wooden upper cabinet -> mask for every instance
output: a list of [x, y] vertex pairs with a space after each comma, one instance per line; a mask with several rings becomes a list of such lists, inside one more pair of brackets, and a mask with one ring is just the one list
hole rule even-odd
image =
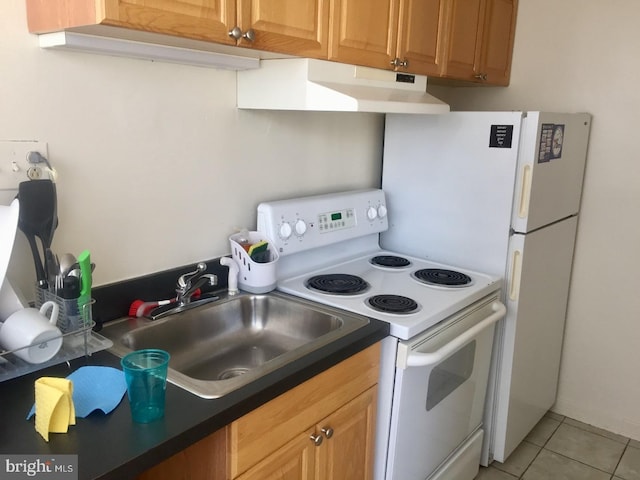
[[392, 61], [395, 57], [399, 8], [399, 0], [332, 0], [331, 6], [330, 23], [331, 35], [329, 53], [329, 60], [390, 70]]
[[476, 58], [476, 48], [479, 43], [479, 28], [483, 0], [449, 0], [447, 45], [446, 64], [446, 75], [451, 77], [469, 80], [473, 78]]
[[255, 38], [251, 43], [244, 38], [238, 40], [238, 45], [267, 51], [283, 53], [288, 53], [300, 56], [319, 58], [327, 58], [328, 48], [329, 6], [329, 0], [238, 0], [238, 25], [243, 32], [253, 29], [255, 33]]
[[331, 30], [329, 60], [417, 74], [438, 75], [442, 70], [442, 55], [446, 0], [332, 0], [332, 7], [330, 16]]
[[235, 24], [236, 14], [235, 0], [181, 0], [177, 1], [161, 0], [104, 0], [104, 24], [119, 26], [201, 40], [214, 41], [218, 43], [235, 44], [235, 40], [228, 35], [230, 25]]
[[448, 27], [446, 55], [445, 76], [461, 80], [498, 85], [508, 85], [510, 74], [517, 6], [517, 0], [449, 0], [448, 21]]
[[[329, 0], [97, 0], [27, 0], [29, 31], [36, 33], [42, 33], [83, 26], [100, 25], [114, 26], [230, 45], [301, 56], [326, 58], [328, 49]], [[235, 27], [238, 31], [236, 39], [229, 34]]]
[[444, 50], [443, 45], [446, 20], [445, 10], [446, 4], [445, 0], [406, 0], [401, 2], [400, 7], [397, 52], [396, 56], [402, 61], [407, 63], [406, 67], [398, 67], [397, 71], [406, 71], [417, 74], [428, 75], [439, 75], [443, 69], [442, 56]]
[[27, 0], [28, 25], [31, 32], [42, 33], [76, 27], [94, 25], [98, 24], [123, 27], [143, 31], [166, 34], [188, 38], [232, 45], [236, 44], [235, 40], [228, 35], [230, 25], [236, 25], [236, 0], [182, 0], [178, 1], [138, 0]]
[[44, 33], [79, 27], [86, 33], [91, 33], [93, 26], [104, 25], [160, 34], [295, 56], [316, 58], [395, 71], [497, 85], [509, 84], [518, 0], [26, 0], [29, 30], [34, 33]]
[[479, 72], [487, 83], [498, 85], [508, 85], [510, 77], [515, 30], [517, 7], [517, 0], [486, 0], [482, 39], [480, 50]]

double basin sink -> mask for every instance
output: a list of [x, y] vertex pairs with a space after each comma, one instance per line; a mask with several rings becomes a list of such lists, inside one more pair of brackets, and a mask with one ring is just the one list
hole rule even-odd
[[168, 376], [170, 382], [204, 398], [218, 398], [300, 358], [368, 324], [367, 318], [280, 293], [274, 292], [267, 294], [241, 294], [233, 296], [221, 295], [219, 300], [153, 321], [143, 318], [125, 318], [105, 325], [101, 333], [113, 342], [112, 352], [121, 357], [134, 350], [156, 348], [168, 351], [171, 355]]

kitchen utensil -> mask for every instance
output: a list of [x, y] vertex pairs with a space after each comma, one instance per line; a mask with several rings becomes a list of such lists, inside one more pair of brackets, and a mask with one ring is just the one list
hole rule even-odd
[[73, 254], [69, 253], [65, 253], [60, 256], [59, 261], [59, 268], [60, 274], [63, 278], [68, 276], [71, 271], [77, 264], [77, 259]]
[[37, 245], [35, 238], [40, 238], [43, 246], [43, 251], [50, 247], [54, 231], [57, 225], [57, 203], [55, 186], [51, 180], [39, 180], [20, 182], [18, 190], [18, 196], [20, 203], [19, 227], [24, 233], [29, 243], [33, 255], [37, 280], [40, 287], [47, 287], [47, 277]]
[[12, 202], [10, 206], [0, 206], [0, 286], [2, 285], [8, 266], [11, 255], [18, 223], [20, 206], [17, 199]]
[[133, 421], [139, 423], [148, 423], [164, 416], [166, 383], [167, 372], [170, 356], [168, 352], [156, 349], [145, 349], [132, 352], [121, 359], [121, 363], [125, 376], [132, 417]]
[[[26, 308], [18, 311], [9, 316], [0, 329], [0, 345], [9, 350], [22, 359], [30, 363], [42, 363], [48, 361], [60, 350], [62, 343], [62, 334], [56, 326], [59, 309], [57, 304], [51, 300], [43, 304], [39, 310], [34, 308]], [[46, 317], [46, 312], [51, 309], [50, 317]]]
[[89, 325], [91, 321], [91, 300], [92, 274], [90, 252], [85, 250], [79, 254], [78, 261], [80, 272], [80, 294], [78, 298], [78, 307], [82, 316], [83, 326]]
[[91, 294], [92, 278], [92, 273], [90, 253], [88, 250], [84, 250], [78, 257], [78, 262], [80, 270], [80, 275], [81, 285], [80, 296], [90, 298]]
[[80, 282], [79, 278], [72, 276], [63, 277], [59, 276], [59, 278], [62, 278], [62, 288], [58, 294], [61, 298], [66, 299], [77, 299], [80, 295]]
[[45, 267], [49, 288], [55, 288], [55, 292], [59, 286], [60, 287], [57, 283], [57, 278], [59, 275], [59, 262], [56, 256], [51, 249], [51, 248], [44, 248], [45, 262]]

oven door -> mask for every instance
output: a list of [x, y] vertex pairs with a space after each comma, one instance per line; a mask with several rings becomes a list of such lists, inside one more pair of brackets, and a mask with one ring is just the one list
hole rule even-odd
[[[450, 459], [461, 449], [477, 452], [478, 459], [467, 460], [476, 472], [479, 464], [479, 450], [464, 448], [481, 426], [489, 372], [495, 322], [504, 317], [506, 310], [495, 294], [467, 308], [421, 335], [404, 342], [399, 341], [395, 385], [393, 395], [389, 449], [386, 473], [386, 479], [423, 480], [440, 473], [440, 464], [447, 463], [441, 468], [452, 468]], [[459, 476], [454, 480], [461, 480], [467, 476]], [[473, 478], [474, 472], [468, 478]]]

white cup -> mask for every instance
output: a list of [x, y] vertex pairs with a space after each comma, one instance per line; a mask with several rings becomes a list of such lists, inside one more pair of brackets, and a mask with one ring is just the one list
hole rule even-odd
[[[58, 305], [52, 301], [46, 301], [39, 310], [32, 308], [26, 308], [15, 312], [8, 317], [0, 329], [0, 345], [13, 353], [27, 362], [36, 364], [48, 361], [59, 351], [62, 345], [62, 333], [56, 326], [58, 315]], [[51, 307], [51, 315], [47, 318], [46, 313]]]

